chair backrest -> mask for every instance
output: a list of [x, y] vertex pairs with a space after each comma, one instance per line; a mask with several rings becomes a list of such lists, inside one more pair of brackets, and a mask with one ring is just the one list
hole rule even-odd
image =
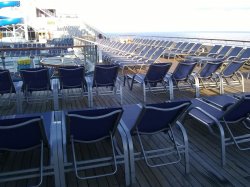
[[223, 77], [229, 77], [233, 75], [244, 65], [244, 61], [233, 61], [231, 62], [223, 69], [222, 73]]
[[182, 51], [188, 52], [194, 47], [195, 43], [188, 43]]
[[20, 70], [20, 72], [23, 82], [23, 88], [27, 91], [34, 91], [49, 90], [50, 88], [50, 81], [49, 72], [48, 68], [32, 68], [30, 69], [24, 69]]
[[34, 148], [41, 145], [41, 140], [46, 145], [48, 145], [48, 140], [43, 123], [43, 119], [39, 116], [33, 116], [31, 117], [18, 117], [14, 118], [0, 119], [0, 150], [20, 151]]
[[85, 75], [85, 70], [84, 66], [67, 66], [63, 67], [59, 67], [58, 70], [60, 83], [61, 89], [79, 88], [86, 86]]
[[224, 56], [228, 53], [232, 46], [225, 46], [219, 51], [218, 55], [223, 55]]
[[178, 50], [182, 50], [190, 43], [188, 42], [183, 42], [178, 48]]
[[144, 57], [144, 58], [148, 58], [146, 59], [151, 58], [151, 56], [159, 49], [156, 47], [152, 47]]
[[227, 108], [227, 110], [223, 116], [223, 119], [228, 122], [239, 122], [249, 117], [250, 111], [250, 95], [244, 95], [246, 96], [242, 96], [242, 97], [239, 101], [234, 104], [233, 104]]
[[187, 80], [188, 76], [192, 73], [197, 63], [198, 62], [194, 62], [184, 61], [182, 62], [180, 62], [175, 69], [172, 75], [172, 78], [176, 81], [178, 81]]
[[246, 50], [241, 54], [239, 58], [240, 58], [241, 61], [241, 59], [244, 60], [245, 60], [250, 58], [250, 48], [246, 48], [248, 49], [244, 49]]
[[177, 120], [190, 105], [192, 103], [189, 101], [175, 101], [173, 102], [168, 102], [164, 103], [152, 104], [144, 106], [139, 115], [135, 124], [134, 128], [131, 129], [132, 132], [136, 130], [137, 129], [140, 134], [152, 134], [154, 133], [163, 131], [168, 130], [170, 125], [174, 125]]
[[69, 140], [72, 135], [75, 142], [93, 142], [107, 138], [114, 134], [119, 123], [123, 110], [123, 109], [119, 107], [117, 108], [94, 109], [93, 109], [77, 111], [71, 111], [66, 113], [65, 118], [66, 116], [66, 121], [67, 139]]
[[218, 61], [216, 62], [209, 62], [205, 63], [203, 67], [200, 71], [199, 74], [199, 78], [210, 78], [213, 74], [214, 73], [221, 67], [222, 63], [222, 61]]
[[178, 42], [174, 47], [174, 49], [178, 49], [183, 43], [184, 42]]
[[93, 87], [111, 86], [115, 86], [115, 83], [117, 78], [119, 67], [118, 65], [96, 65], [95, 68], [94, 72]]
[[244, 48], [240, 47], [234, 47], [229, 53], [227, 56], [228, 57], [237, 57], [242, 50]]
[[222, 46], [220, 45], [216, 45], [212, 47], [208, 53], [217, 53]]
[[160, 58], [163, 53], [164, 52], [166, 48], [164, 47], [161, 47], [157, 48], [157, 49], [154, 53], [150, 58], [151, 60], [155, 61], [159, 58]]
[[145, 46], [145, 47], [141, 53], [139, 54], [142, 58], [143, 57], [148, 53], [151, 48], [150, 44], [149, 46]]
[[11, 93], [16, 93], [16, 92], [11, 76], [9, 70], [0, 70], [0, 94]]
[[146, 74], [144, 79], [145, 81], [145, 83], [153, 83], [162, 82], [166, 74], [170, 68], [172, 64], [170, 63], [155, 63], [157, 64], [152, 64], [150, 65], [148, 70]]
[[201, 48], [202, 44], [200, 43], [196, 43], [193, 47], [189, 53], [192, 54], [193, 54], [199, 50]]

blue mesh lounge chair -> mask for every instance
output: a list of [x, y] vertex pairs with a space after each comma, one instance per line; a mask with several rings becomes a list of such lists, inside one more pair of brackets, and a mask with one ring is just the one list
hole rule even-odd
[[[184, 90], [192, 88], [196, 89], [195, 90], [196, 96], [200, 95], [199, 94], [199, 85], [193, 85], [190, 80], [193, 74], [192, 75], [194, 68], [195, 68], [197, 63], [196, 62], [188, 61], [189, 60], [181, 62], [180, 62], [175, 69], [173, 73], [167, 73], [165, 80], [168, 86], [168, 88], [170, 92], [170, 99], [173, 99], [174, 97], [174, 91], [175, 89], [180, 90]], [[192, 78], [193, 80], [194, 78], [194, 77]]]
[[220, 94], [222, 94], [224, 93], [224, 89], [225, 87], [229, 87], [232, 89], [238, 90], [237, 89], [237, 87], [240, 87], [242, 92], [244, 92], [245, 91], [244, 86], [244, 78], [241, 72], [240, 73], [240, 68], [244, 65], [245, 61], [231, 61], [225, 66], [221, 72], [216, 74], [219, 79], [220, 83]]
[[[177, 101], [173, 102], [145, 105], [144, 106], [138, 105], [127, 105], [123, 106], [124, 112], [122, 119], [122, 126], [127, 136], [128, 140], [130, 160], [130, 164], [131, 176], [132, 183], [134, 183], [136, 173], [135, 170], [135, 161], [142, 159], [146, 162], [147, 166], [154, 168], [157, 167], [164, 166], [177, 163], [181, 161], [180, 153], [184, 153], [185, 157], [185, 169], [186, 173], [189, 173], [189, 164], [188, 143], [188, 139], [187, 134], [181, 122], [181, 119], [184, 113], [191, 103], [190, 101]], [[157, 146], [149, 146], [150, 143], [146, 143], [151, 141], [149, 140], [156, 134], [162, 134], [163, 141], [158, 143]], [[180, 130], [182, 137], [180, 141], [175, 138], [175, 134]], [[139, 150], [134, 147], [137, 140], [139, 143]], [[169, 141], [167, 137], [170, 137]], [[163, 159], [167, 157], [169, 159]]]
[[[129, 185], [130, 179], [128, 158], [127, 143], [126, 136], [123, 131], [119, 124], [123, 112], [123, 108], [117, 107], [119, 108], [92, 109], [76, 111], [70, 111], [65, 113], [65, 120], [63, 116], [63, 128], [66, 133], [63, 133], [64, 137], [64, 150], [66, 150], [66, 147], [70, 148], [68, 152], [68, 156], [72, 155], [72, 159], [67, 158], [67, 155], [65, 151], [64, 161], [65, 172], [74, 171], [77, 178], [82, 180], [86, 179], [90, 179], [108, 176], [113, 175], [117, 172], [118, 168], [117, 164], [124, 164], [126, 185]], [[106, 148], [112, 148], [112, 151], [108, 151], [108, 155], [96, 155], [93, 159], [93, 157], [86, 159], [86, 158], [80, 161], [77, 156], [75, 149], [76, 149], [76, 145], [82, 144], [87, 145], [96, 143], [105, 141]], [[98, 168], [103, 168], [107, 167], [108, 165], [111, 169], [106, 172], [92, 175], [86, 173], [89, 169]], [[117, 146], [115, 139], [120, 136], [123, 150]], [[81, 174], [79, 172], [80, 170], [85, 172]]]
[[220, 82], [216, 77], [216, 73], [222, 65], [223, 63], [221, 59], [219, 59], [219, 60], [211, 62], [206, 62], [203, 66], [199, 71], [199, 72], [193, 74], [193, 84], [197, 85], [196, 86], [196, 97], [199, 97], [200, 95], [200, 88], [211, 89], [213, 88], [218, 89], [220, 88]]
[[164, 47], [159, 47], [154, 50], [154, 48], [152, 53], [150, 52], [144, 57], [146, 58], [142, 58], [135, 61], [123, 61], [119, 62], [119, 67], [121, 68], [121, 72], [124, 77], [124, 86], [127, 78], [126, 76], [127, 72], [139, 73], [143, 70], [149, 65], [154, 63], [158, 63], [158, 59], [161, 57], [164, 52], [166, 48]]
[[20, 95], [21, 83], [20, 81], [18, 82], [13, 83], [9, 70], [0, 70], [0, 90], [1, 100], [7, 100], [10, 105], [11, 100], [12, 101], [16, 102], [17, 112], [17, 113], [21, 113], [22, 112], [21, 99]]
[[197, 61], [201, 64], [202, 64], [209, 61], [213, 61], [217, 59], [225, 59], [227, 55], [232, 47], [233, 46], [229, 46], [225, 45], [227, 46], [223, 46], [221, 50], [217, 53], [211, 53], [207, 54], [207, 56], [203, 58], [197, 59], [195, 60]]
[[[9, 70], [1, 70], [0, 68], [0, 92], [1, 96], [6, 95], [8, 95], [7, 100], [8, 98], [9, 102], [10, 104], [11, 95], [16, 93], [16, 89], [15, 88], [12, 80], [11, 77]], [[1, 97], [1, 101], [3, 98], [4, 97]]]
[[[71, 98], [88, 96], [88, 100], [90, 99], [89, 97], [87, 85], [85, 78], [85, 70], [84, 66], [67, 66], [63, 67], [59, 67], [58, 70], [60, 85], [60, 90], [62, 95], [62, 99]], [[75, 89], [75, 91], [74, 93], [70, 92], [69, 90]], [[76, 92], [78, 90], [79, 91], [80, 88], [80, 93], [78, 92]]]
[[[226, 56], [225, 61], [228, 61], [236, 59], [237, 57], [243, 49], [242, 47], [235, 47], [225, 56], [225, 58]], [[219, 56], [218, 54], [217, 58], [221, 58], [224, 56]]]
[[86, 80], [88, 85], [90, 100], [90, 107], [94, 106], [93, 105], [93, 96], [96, 95], [113, 95], [120, 94], [120, 103], [121, 105], [123, 101], [122, 90], [122, 85], [120, 79], [118, 78], [118, 74], [119, 66], [117, 65], [95, 65], [95, 68], [93, 77], [86, 77]]
[[213, 46], [207, 53], [201, 53], [197, 56], [196, 54], [195, 56], [193, 55], [187, 56], [186, 59], [188, 59], [193, 60], [198, 62], [203, 59], [208, 57], [210, 54], [215, 55], [213, 54], [218, 54], [219, 50], [221, 49], [222, 45], [217, 45]]
[[186, 49], [182, 51], [179, 53], [177, 53], [175, 54], [176, 58], [181, 59], [183, 59], [183, 61], [186, 57], [187, 56], [199, 54], [200, 48], [201, 50], [202, 45], [201, 43], [197, 43], [190, 49], [192, 50], [186, 50]]
[[168, 54], [168, 58], [172, 58], [173, 57], [175, 59], [181, 56], [181, 54], [185, 54], [190, 52], [188, 51], [192, 51], [190, 50], [194, 47], [195, 43], [188, 43], [183, 49], [177, 50], [174, 52]]
[[243, 61], [249, 60], [250, 56], [250, 48], [248, 48], [244, 50], [236, 59], [237, 60], [245, 60]]
[[[32, 164], [31, 168], [15, 168], [15, 170], [9, 171], [1, 170], [0, 177], [0, 182], [15, 181], [13, 180], [27, 179], [35, 177], [38, 177], [38, 183], [34, 186], [40, 186], [43, 181], [43, 177], [49, 175], [55, 175], [55, 186], [59, 186], [59, 178], [57, 177], [58, 173], [56, 175], [56, 165], [55, 158], [52, 153], [56, 147], [52, 140], [50, 135], [53, 131], [50, 132], [53, 121], [53, 115], [52, 111], [47, 113], [37, 114], [31, 114], [8, 116], [0, 117], [0, 150], [12, 153], [32, 151], [36, 152], [40, 150], [40, 161], [36, 165]], [[44, 159], [47, 154], [50, 159], [48, 160]]]
[[[46, 68], [32, 68], [30, 69], [24, 69], [20, 70], [21, 77], [23, 82], [23, 88], [22, 88], [27, 102], [44, 102], [44, 100], [48, 101], [48, 99], [52, 99], [52, 94], [51, 95], [48, 93], [52, 93], [51, 84], [50, 81], [49, 70]], [[32, 92], [43, 91], [47, 93], [45, 96], [40, 96], [32, 97]]]
[[[128, 74], [126, 80], [127, 78], [128, 85], [130, 86], [130, 90], [134, 89], [133, 88], [134, 83], [138, 83], [142, 85], [143, 89], [143, 102], [146, 103], [146, 92], [150, 91], [153, 92], [158, 92], [167, 91], [166, 86], [164, 81], [164, 77], [165, 77], [172, 64], [170, 63], [157, 63], [155, 64], [151, 64], [148, 69], [146, 73], [147, 74], [137, 74], [131, 75], [133, 74]], [[130, 85], [129, 80], [131, 80], [131, 84]]]
[[[230, 97], [227, 102], [223, 102], [223, 106], [219, 107], [217, 105], [213, 105], [211, 101], [209, 102], [200, 98], [192, 100], [192, 108], [189, 112], [189, 115], [203, 124], [215, 135], [220, 139], [221, 153], [221, 164], [224, 166], [226, 163], [226, 146], [234, 144], [240, 150], [250, 150], [249, 144], [250, 140], [249, 125], [249, 120], [248, 120], [250, 112], [250, 95], [244, 95], [239, 99], [232, 102], [232, 98]], [[217, 96], [216, 100], [225, 100], [229, 96], [220, 95], [222, 96]], [[215, 132], [218, 130], [219, 134]]]
[[[178, 53], [185, 49], [186, 47], [189, 43], [187, 42], [183, 42], [178, 48], [176, 47], [174, 49], [170, 49], [170, 50], [165, 52], [164, 57], [166, 58], [170, 58], [171, 56], [171, 54]], [[178, 45], [179, 44], [178, 42], [176, 46]]]

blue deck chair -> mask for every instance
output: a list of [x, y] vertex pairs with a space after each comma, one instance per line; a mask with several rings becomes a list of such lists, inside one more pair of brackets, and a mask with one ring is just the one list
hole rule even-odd
[[218, 51], [221, 49], [222, 45], [217, 45], [213, 46], [207, 53], [201, 53], [197, 56], [196, 54], [195, 56], [193, 55], [187, 56], [186, 59], [188, 59], [193, 60], [198, 62], [203, 59], [206, 58], [211, 54], [218, 54]]
[[0, 69], [0, 90], [1, 100], [5, 98], [2, 96], [6, 95], [8, 96], [7, 98], [10, 104], [10, 102], [12, 97], [10, 97], [14, 94], [16, 94], [16, 90], [11, 77], [9, 70], [4, 70]]
[[[141, 159], [145, 160], [147, 166], [154, 168], [156, 167], [165, 166], [172, 164], [175, 164], [181, 161], [181, 153], [184, 153], [185, 159], [185, 169], [186, 173], [189, 173], [189, 163], [188, 142], [188, 138], [185, 129], [182, 124], [182, 117], [187, 109], [191, 103], [190, 101], [173, 101], [175, 102], [160, 103], [156, 104], [144, 105], [123, 105], [124, 112], [122, 117], [122, 121], [121, 125], [127, 135], [129, 148], [130, 161], [131, 179], [133, 184], [134, 182], [136, 173], [135, 170], [135, 164], [134, 162]], [[159, 142], [157, 146], [148, 146], [146, 142], [150, 140], [153, 136], [161, 133], [164, 140], [163, 142]], [[176, 139], [175, 135], [179, 130], [182, 137], [180, 141]], [[139, 143], [139, 150], [136, 150], [134, 146], [136, 141], [140, 142]], [[162, 161], [159, 161], [160, 157]], [[167, 157], [169, 159], [164, 159]]]
[[200, 88], [211, 89], [213, 88], [218, 89], [220, 88], [220, 80], [219, 82], [215, 74], [220, 68], [223, 64], [222, 60], [220, 58], [219, 60], [211, 62], [206, 62], [203, 66], [199, 71], [199, 72], [193, 74], [193, 84], [196, 85], [197, 92], [196, 93], [196, 97], [199, 97], [200, 95]]
[[[63, 133], [64, 137], [64, 151], [67, 146], [72, 149], [68, 149], [68, 155], [72, 155], [71, 164], [67, 156], [66, 150], [65, 152], [64, 159], [65, 172], [74, 171], [77, 178], [82, 180], [86, 179], [90, 179], [108, 176], [113, 175], [117, 172], [118, 168], [117, 164], [124, 164], [126, 185], [129, 185], [130, 179], [128, 157], [128, 153], [126, 136], [123, 131], [119, 124], [123, 112], [123, 108], [117, 107], [119, 108], [92, 109], [76, 111], [70, 111], [65, 113], [65, 119], [63, 118], [63, 128], [66, 133]], [[106, 143], [110, 143], [112, 150], [109, 155], [100, 155], [100, 159], [98, 155], [98, 157], [81, 160], [77, 160], [76, 156], [75, 145], [78, 144], [91, 144], [101, 142], [106, 140]], [[86, 171], [90, 169], [103, 167], [107, 167], [107, 166], [111, 167], [110, 171], [99, 174], [93, 175], [87, 175], [87, 174], [80, 176], [79, 171]], [[122, 145], [123, 150], [117, 146], [116, 139], [119, 137], [114, 135], [117, 134], [121, 137]]]
[[196, 62], [188, 61], [189, 60], [181, 62], [180, 62], [175, 69], [173, 73], [167, 73], [165, 80], [168, 86], [168, 88], [170, 92], [170, 99], [174, 99], [174, 91], [175, 89], [180, 90], [184, 90], [194, 88], [195, 90], [196, 96], [199, 95], [199, 85], [193, 85], [190, 80], [190, 79], [195, 79], [190, 77], [194, 76], [192, 75], [193, 71], [196, 66], [197, 63]]
[[[169, 50], [171, 51], [166, 51], [166, 53], [164, 55], [165, 59], [167, 57], [168, 58], [172, 57], [172, 54], [180, 52], [186, 48], [187, 45], [188, 47], [189, 42], [183, 42], [178, 48], [174, 47], [176, 48]], [[179, 44], [178, 42], [177, 44]]]
[[[224, 102], [223, 106], [220, 108], [216, 105], [212, 105], [211, 102], [207, 102], [201, 99], [196, 99], [192, 100], [192, 108], [189, 112], [189, 116], [190, 116], [197, 120], [201, 123], [208, 127], [209, 131], [218, 136], [220, 140], [221, 152], [221, 163], [223, 167], [226, 163], [226, 146], [234, 144], [240, 150], [249, 150], [250, 146], [248, 145], [250, 141], [249, 124], [249, 120], [248, 120], [250, 112], [250, 95], [244, 95], [238, 100], [232, 103], [232, 98], [228, 99], [228, 102]], [[217, 100], [225, 100], [225, 95], [220, 95], [222, 96], [217, 96]], [[219, 134], [216, 133], [215, 129], [219, 130]], [[237, 131], [241, 128], [240, 132]], [[244, 130], [241, 129], [244, 128]]]
[[223, 69], [220, 73], [216, 74], [218, 76], [220, 83], [220, 94], [222, 94], [224, 93], [224, 89], [225, 87], [229, 87], [232, 89], [238, 90], [237, 89], [237, 87], [240, 87], [242, 92], [246, 91], [245, 90], [244, 83], [244, 77], [242, 73], [240, 72], [240, 68], [244, 65], [245, 61], [230, 61]]
[[[7, 100], [9, 105], [12, 101], [15, 102], [16, 102], [16, 109], [17, 113], [22, 113], [21, 95], [20, 93], [21, 91], [22, 83], [21, 81], [13, 82], [9, 70], [0, 70], [0, 99], [3, 100]], [[6, 105], [5, 103], [4, 105]]]
[[194, 47], [195, 43], [188, 43], [185, 47], [181, 49], [177, 49], [177, 50], [173, 52], [168, 54], [168, 58], [169, 58], [173, 57], [174, 59], [179, 58], [182, 54], [186, 55], [184, 54], [189, 53], [190, 50]]
[[[44, 100], [48, 101], [48, 99], [52, 99], [52, 93], [50, 96], [51, 90], [52, 92], [50, 80], [49, 69], [47, 68], [31, 68], [29, 69], [21, 69], [20, 72], [23, 83], [23, 88], [22, 88], [27, 102], [29, 103], [30, 101], [35, 102], [44, 102]], [[47, 93], [45, 96], [40, 96], [32, 97], [32, 92], [43, 91]]]
[[207, 54], [207, 56], [203, 58], [201, 56], [199, 59], [195, 59], [195, 61], [199, 62], [199, 64], [204, 64], [206, 62], [213, 61], [217, 61], [217, 59], [224, 59], [222, 60], [226, 59], [228, 53], [232, 47], [233, 46], [223, 46], [221, 50], [217, 53], [211, 53]]
[[[225, 60], [226, 61], [228, 61], [236, 59], [237, 57], [243, 49], [243, 47], [235, 47], [230, 51], [229, 52], [225, 57], [226, 57]], [[218, 54], [217, 58], [221, 58], [224, 56], [219, 56]]]
[[[50, 135], [51, 134], [50, 129], [52, 125], [53, 121], [53, 115], [52, 111], [47, 113], [37, 114], [31, 114], [8, 116], [0, 117], [0, 150], [10, 152], [20, 152], [40, 150], [40, 157], [39, 166], [33, 166], [29, 169], [19, 169], [11, 171], [1, 171], [0, 176], [0, 182], [15, 181], [13, 180], [27, 179], [35, 177], [38, 177], [38, 182], [36, 186], [42, 185], [43, 177], [49, 175], [56, 175], [55, 171], [56, 165], [55, 158], [51, 151], [56, 147], [54, 143], [52, 143], [52, 139]], [[45, 150], [49, 150], [47, 152], [49, 155], [50, 160], [46, 164], [44, 158], [45, 155]], [[57, 180], [55, 185], [59, 185]]]
[[[171, 48], [167, 51], [166, 52], [163, 56], [165, 57], [163, 58], [168, 58], [168, 54], [177, 50], [183, 43], [184, 42], [179, 42], [175, 44], [173, 48]], [[170, 47], [169, 45], [168, 49]]]
[[114, 95], [119, 94], [120, 96], [120, 103], [122, 106], [123, 100], [122, 89], [122, 85], [118, 75], [119, 66], [117, 65], [95, 65], [94, 73], [93, 77], [86, 77], [86, 80], [88, 85], [90, 100], [90, 107], [94, 106], [93, 105], [93, 96], [96, 95], [96, 96], [101, 95]]
[[166, 48], [164, 47], [159, 47], [157, 48], [152, 48], [149, 53], [144, 57], [146, 58], [142, 58], [136, 61], [122, 62], [119, 63], [119, 67], [121, 68], [121, 72], [124, 77], [124, 87], [127, 78], [126, 76], [127, 72], [139, 73], [143, 70], [149, 65], [154, 63], [158, 63], [159, 62], [158, 59], [163, 55]]
[[[173, 63], [158, 63], [154, 64], [151, 64], [148, 69], [146, 73], [147, 74], [130, 74], [126, 75], [127, 82], [130, 88], [131, 91], [133, 88], [134, 83], [138, 83], [142, 85], [143, 93], [143, 102], [146, 103], [146, 92], [163, 92], [161, 91], [167, 92], [166, 86], [164, 81], [164, 77], [165, 77], [172, 64]], [[131, 84], [130, 85], [129, 80], [131, 80]]]
[[[66, 66], [64, 67], [60, 67], [59, 66], [58, 71], [60, 86], [60, 91], [62, 95], [62, 99], [71, 98], [88, 96], [88, 102], [90, 98], [89, 99], [87, 84], [85, 78], [85, 70], [84, 66]], [[75, 89], [73, 93], [69, 91], [73, 89]], [[80, 89], [80, 93], [75, 91], [77, 90], [76, 89], [78, 90]]]
[[239, 57], [235, 60], [245, 60], [243, 61], [249, 60], [250, 56], [250, 48], [245, 49], [242, 53], [242, 54], [239, 55], [241, 56], [237, 56]]
[[182, 56], [193, 55], [197, 54], [202, 46], [202, 44], [200, 43], [196, 43], [190, 51], [186, 51], [185, 49], [182, 53], [184, 53], [179, 56]]

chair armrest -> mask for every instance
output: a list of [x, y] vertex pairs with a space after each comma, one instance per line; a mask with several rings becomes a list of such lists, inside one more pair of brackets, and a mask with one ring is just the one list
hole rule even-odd
[[206, 55], [209, 57], [214, 57], [218, 54], [214, 53], [210, 53]]
[[93, 76], [86, 76], [85, 79], [88, 87], [93, 85]]
[[228, 60], [234, 60], [238, 57], [234, 56], [231, 56], [226, 59]]
[[17, 92], [21, 92], [21, 90], [23, 83], [22, 81], [17, 81], [19, 82], [15, 82], [13, 83], [15, 88]]

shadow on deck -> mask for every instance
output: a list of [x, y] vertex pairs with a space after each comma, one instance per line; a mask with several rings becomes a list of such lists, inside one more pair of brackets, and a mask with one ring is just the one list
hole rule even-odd
[[[220, 160], [220, 148], [219, 141], [212, 136], [205, 127], [192, 120], [187, 119], [184, 125], [187, 131], [189, 140], [190, 168], [190, 174], [186, 176], [185, 172], [184, 161], [175, 165], [164, 166], [159, 168], [148, 168], [143, 161], [136, 161], [136, 182], [133, 186], [223, 186], [250, 186], [250, 151], [240, 151], [234, 146], [227, 147], [227, 163], [224, 169], [221, 165]], [[102, 187], [107, 186], [125, 186], [124, 175], [124, 170], [122, 166], [119, 166], [117, 175], [96, 179], [81, 181], [76, 179], [74, 173], [72, 172], [66, 174], [66, 183], [68, 187], [79, 186], [98, 186]], [[9, 154], [4, 152], [0, 154], [0, 168], [1, 172], [7, 170], [19, 167], [30, 168], [33, 164], [38, 165], [39, 150], [37, 153], [13, 153]], [[142, 102], [142, 89], [138, 86], [131, 92], [126, 86], [124, 89], [124, 104], [133, 104]], [[108, 152], [105, 142], [98, 146], [78, 147], [78, 153], [83, 157], [91, 155]], [[38, 104], [23, 104], [23, 109], [24, 113], [44, 112], [52, 110], [52, 102]], [[94, 106], [98, 107], [109, 106], [119, 106], [119, 97], [106, 96], [94, 97]], [[78, 109], [87, 107], [87, 98], [80, 100], [71, 100], [59, 103], [60, 109]], [[15, 186], [19, 187], [26, 186], [30, 186], [36, 183], [36, 179], [30, 179], [4, 183], [1, 183], [0, 186], [9, 187]], [[159, 142], [163, 144], [167, 141], [163, 135], [159, 135], [145, 138], [148, 145], [159, 146]], [[148, 103], [154, 103], [167, 101], [169, 97], [164, 93], [155, 95], [150, 93], [148, 96]], [[175, 98], [193, 98], [195, 93], [186, 91], [175, 91]], [[1, 107], [0, 111], [2, 115], [10, 115], [15, 113], [15, 105]], [[44, 177], [44, 181], [42, 186], [55, 186], [53, 177]], [[218, 94], [218, 91], [202, 90], [202, 96]], [[245, 81], [246, 91], [250, 92], [250, 80]], [[94, 173], [99, 172], [98, 170], [93, 170]], [[139, 147], [136, 143], [135, 147]]]

